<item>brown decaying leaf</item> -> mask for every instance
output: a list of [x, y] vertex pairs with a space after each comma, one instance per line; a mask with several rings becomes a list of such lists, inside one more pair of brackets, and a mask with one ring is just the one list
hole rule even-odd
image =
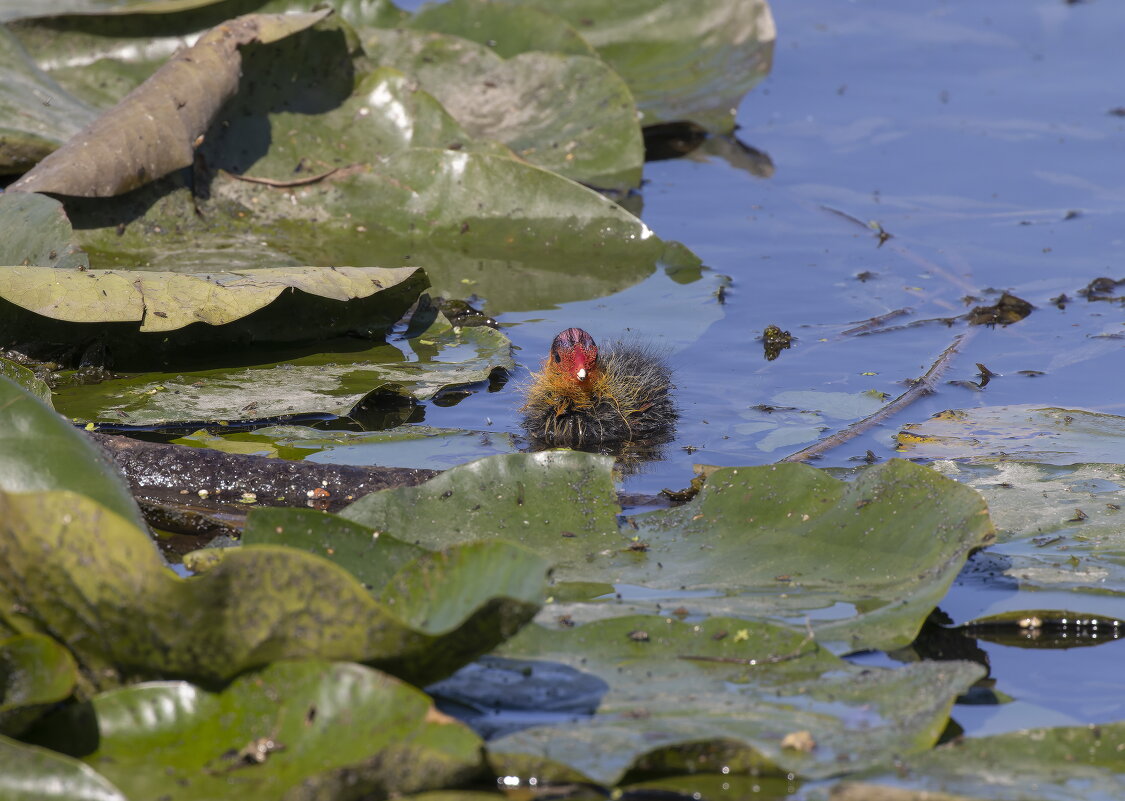
[[106, 197], [122, 194], [193, 163], [195, 143], [208, 128], [222, 105], [238, 90], [242, 63], [239, 47], [252, 42], [270, 42], [310, 27], [332, 13], [330, 9], [306, 14], [254, 14], [235, 18], [208, 31], [191, 47], [176, 54], [151, 77], [14, 183], [9, 190], [87, 197]]

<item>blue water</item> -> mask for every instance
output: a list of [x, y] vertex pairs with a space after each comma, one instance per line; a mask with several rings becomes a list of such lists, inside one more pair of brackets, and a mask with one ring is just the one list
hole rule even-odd
[[[751, 408], [797, 390], [899, 395], [965, 327], [936, 322], [996, 300], [1002, 289], [1033, 303], [1036, 311], [1016, 325], [982, 329], [952, 363], [945, 380], [976, 380], [978, 361], [1000, 375], [982, 391], [946, 383], [889, 423], [827, 454], [820, 466], [849, 466], [869, 448], [880, 458], [894, 456], [892, 437], [904, 423], [918, 422], [943, 409], [1021, 403], [1068, 406], [1125, 415], [1125, 311], [1120, 304], [1086, 301], [1075, 293], [1099, 276], [1125, 277], [1125, 116], [1108, 113], [1125, 105], [1125, 4], [1105, 1], [1070, 4], [1055, 0], [995, 0], [985, 4], [908, 0], [774, 2], [779, 35], [773, 72], [738, 108], [739, 137], [773, 161], [773, 176], [763, 179], [713, 156], [646, 164], [642, 217], [662, 237], [680, 240], [701, 256], [709, 269], [694, 283], [678, 284], [662, 273], [616, 296], [522, 314], [500, 314], [524, 368], [535, 366], [558, 329], [579, 324], [601, 338], [630, 328], [669, 347], [684, 415], [666, 459], [625, 480], [625, 489], [644, 493], [688, 484], [692, 463], [757, 464], [775, 460], [849, 421], [828, 415], [766, 415]], [[997, 690], [1016, 699], [1000, 707], [955, 707], [953, 715], [971, 736], [1034, 726], [1125, 719], [1124, 644], [1111, 644], [1051, 652], [985, 644]], [[1080, 601], [959, 582], [943, 604], [958, 623], [997, 609], [1060, 608]], [[517, 430], [512, 392], [477, 395], [456, 407], [426, 410], [428, 424]], [[899, 322], [935, 322], [871, 336], [842, 335], [857, 322], [898, 309], [911, 309]], [[791, 332], [798, 342], [774, 361], [765, 361], [758, 336], [771, 323]], [[713, 298], [722, 275], [732, 280], [723, 305]], [[893, 237], [881, 245], [869, 221], [875, 221]], [[1073, 300], [1061, 310], [1050, 300], [1064, 293]]]

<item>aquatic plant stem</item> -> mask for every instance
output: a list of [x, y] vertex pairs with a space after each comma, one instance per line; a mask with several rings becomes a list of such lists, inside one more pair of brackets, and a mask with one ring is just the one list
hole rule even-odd
[[979, 327], [971, 327], [956, 336], [953, 341], [937, 358], [924, 375], [913, 382], [907, 390], [872, 414], [821, 440], [801, 450], [782, 458], [780, 462], [800, 462], [819, 457], [829, 450], [849, 441], [880, 424], [918, 399], [935, 391], [935, 386], [953, 358], [977, 333]]

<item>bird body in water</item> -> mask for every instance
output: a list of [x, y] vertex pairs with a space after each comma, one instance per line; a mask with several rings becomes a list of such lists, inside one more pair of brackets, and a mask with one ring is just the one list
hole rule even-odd
[[678, 415], [672, 396], [671, 371], [660, 357], [643, 345], [618, 342], [601, 352], [589, 333], [579, 328], [569, 328], [556, 336], [539, 372], [533, 374], [522, 411], [524, 427], [535, 441], [551, 447], [591, 448], [604, 444], [641, 441], [665, 441], [669, 438]]

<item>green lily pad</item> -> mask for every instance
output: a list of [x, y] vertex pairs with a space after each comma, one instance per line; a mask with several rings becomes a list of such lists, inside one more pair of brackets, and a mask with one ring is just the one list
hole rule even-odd
[[0, 375], [10, 380], [21, 387], [46, 406], [52, 407], [52, 392], [46, 383], [35, 375], [33, 371], [11, 360], [0, 357]]
[[945, 727], [954, 698], [984, 674], [980, 666], [962, 662], [924, 662], [893, 670], [860, 668], [833, 657], [800, 633], [763, 623], [716, 617], [695, 625], [657, 617], [638, 616], [597, 622], [562, 630], [530, 626], [497, 651], [497, 655], [431, 688], [435, 694], [472, 705], [483, 695], [481, 706], [492, 709], [492, 692], [505, 709], [526, 696], [554, 698], [567, 694], [567, 680], [557, 667], [564, 666], [586, 685], [600, 679], [601, 693], [587, 692], [587, 715], [571, 715], [561, 725], [537, 725], [488, 742], [488, 761], [499, 775], [536, 776], [541, 781], [587, 781], [614, 787], [630, 771], [667, 773], [719, 769], [815, 778], [886, 763], [898, 755], [929, 749]]
[[7, 28], [0, 28], [0, 71], [5, 77], [0, 87], [0, 174], [18, 174], [29, 169], [66, 141], [97, 116], [97, 110], [70, 94], [35, 64], [17, 38]]
[[529, 6], [513, 6], [487, 0], [451, 0], [443, 3], [425, 6], [406, 21], [403, 27], [444, 33], [468, 39], [489, 47], [496, 55], [506, 59], [531, 51], [540, 51], [574, 55], [596, 56], [596, 52], [574, 27], [555, 14]]
[[232, 20], [203, 35], [192, 47], [178, 53], [140, 86], [39, 163], [10, 187], [9, 191], [41, 192], [84, 197], [107, 197], [123, 193], [193, 163], [196, 139], [205, 132], [222, 105], [238, 90], [241, 73], [240, 47], [253, 43], [267, 44], [314, 25], [332, 12], [323, 10], [311, 14], [271, 15], [249, 15]]
[[13, 801], [130, 801], [124, 794], [88, 765], [78, 760], [41, 747], [28, 745], [0, 735], [0, 794]]
[[502, 332], [486, 327], [454, 328], [440, 315], [420, 336], [406, 341], [402, 349], [386, 342], [355, 351], [355, 340], [319, 343], [317, 353], [283, 362], [175, 373], [146, 373], [107, 380], [95, 385], [62, 387], [56, 401], [58, 408], [73, 419], [121, 424], [159, 426], [199, 421], [236, 421], [313, 414], [348, 415], [362, 400], [378, 390], [425, 400], [449, 387], [486, 381], [495, 369], [511, 369], [510, 341]]
[[557, 568], [569, 561], [584, 561], [589, 548], [611, 546], [619, 541], [615, 516], [617, 509], [611, 473], [611, 457], [562, 450], [488, 457], [448, 470], [421, 485], [369, 494], [344, 509], [340, 516], [431, 549], [487, 538], [499, 538], [529, 545]]
[[792, 465], [721, 469], [712, 474], [699, 497], [679, 508], [632, 517], [633, 526], [618, 530], [607, 462], [583, 454], [550, 451], [542, 454], [492, 457], [447, 472], [421, 486], [369, 495], [342, 511], [343, 516], [429, 547], [495, 535], [531, 547], [553, 564], [555, 581], [617, 585], [626, 604], [556, 603], [543, 611], [541, 621], [567, 614], [576, 621], [655, 608], [684, 606], [693, 614], [739, 615], [803, 625], [809, 615], [820, 639], [845, 650], [902, 648], [913, 639], [925, 618], [944, 595], [971, 550], [987, 542], [993, 531], [983, 499], [975, 492], [924, 467], [897, 460], [865, 470], [854, 483], [841, 482], [812, 467]]
[[391, 465], [414, 468], [449, 469], [481, 457], [482, 453], [512, 453], [518, 450], [512, 434], [506, 432], [441, 428], [423, 425], [401, 425], [389, 430], [368, 432], [332, 431], [290, 425], [259, 428], [253, 431], [231, 434], [213, 434], [203, 430], [175, 440], [175, 444], [214, 448], [223, 452], [260, 455], [330, 464], [373, 465]]
[[60, 268], [84, 268], [89, 266], [88, 257], [73, 242], [73, 233], [63, 206], [58, 200], [40, 194], [4, 193], [0, 195], [0, 228], [6, 232], [0, 244], [0, 264]]
[[940, 412], [923, 423], [906, 425], [897, 436], [899, 450], [909, 454], [911, 458], [938, 459], [971, 459], [978, 462], [1020, 460], [1062, 465], [1090, 462], [1120, 463], [1125, 449], [1125, 417], [1083, 410], [1055, 408], [1026, 404]]
[[[892, 801], [918, 801], [925, 799], [979, 799], [983, 801], [1066, 801], [1078, 798], [1088, 801], [1113, 801], [1125, 796], [1125, 763], [1121, 756], [1125, 748], [1125, 722], [1092, 726], [1033, 729], [988, 737], [960, 739], [929, 752], [905, 757], [892, 774], [881, 774], [833, 786], [830, 793], [831, 801], [857, 801], [876, 798]], [[828, 798], [822, 793], [812, 793], [809, 798]]]
[[595, 0], [500, 0], [517, 5], [537, 7], [566, 19], [628, 83], [642, 115], [642, 125], [689, 120], [717, 134], [733, 131], [735, 111], [742, 97], [763, 79], [771, 67], [776, 29], [766, 0], [697, 0], [686, 6], [650, 0], [608, 4]]
[[292, 799], [378, 797], [461, 784], [481, 773], [480, 740], [469, 729], [437, 712], [422, 692], [382, 673], [359, 665], [308, 660], [278, 663], [237, 679], [221, 692], [209, 692], [185, 682], [159, 682], [112, 691], [94, 697], [87, 706], [65, 710], [36, 733], [37, 740], [60, 750], [80, 752], [84, 761], [133, 798], [200, 799]]
[[[251, 510], [241, 537], [243, 546], [262, 545], [284, 545], [316, 554], [347, 569], [369, 590], [378, 593], [400, 569], [429, 551], [423, 548], [395, 538], [346, 519], [311, 509], [258, 507]], [[191, 568], [192, 561], [185, 556], [185, 563]]]
[[87, 438], [25, 388], [5, 377], [0, 375], [0, 491], [11, 493], [33, 492], [40, 490], [68, 490], [86, 495], [139, 528], [144, 528], [143, 520], [126, 483], [109, 458]]
[[599, 58], [530, 51], [504, 59], [485, 45], [443, 33], [406, 29], [362, 29], [360, 33], [366, 52], [376, 63], [396, 68], [416, 78], [473, 137], [500, 140], [530, 162], [577, 181], [607, 189], [628, 189], [639, 185], [644, 154], [634, 101], [624, 81]]
[[77, 680], [77, 667], [70, 653], [51, 638], [37, 634], [26, 634], [0, 640], [0, 734], [18, 735], [51, 706], [71, 695]]
[[[220, 682], [250, 667], [288, 658], [311, 657], [365, 661], [408, 669], [417, 680], [431, 679], [450, 671], [508, 637], [535, 613], [542, 598], [544, 563], [526, 550], [501, 544], [499, 550], [463, 549], [419, 558], [395, 574], [379, 602], [347, 571], [318, 557], [285, 547], [228, 548], [203, 575], [184, 580], [167, 569], [150, 539], [135, 526], [89, 499], [67, 492], [0, 494], [0, 615], [20, 608], [26, 622], [48, 631], [69, 646], [95, 684], [108, 687], [123, 679], [179, 675]], [[419, 596], [415, 583], [431, 588], [432, 599]], [[456, 587], [454, 594], [432, 593], [432, 586]], [[84, 613], [91, 608], [99, 610], [95, 618]]]

